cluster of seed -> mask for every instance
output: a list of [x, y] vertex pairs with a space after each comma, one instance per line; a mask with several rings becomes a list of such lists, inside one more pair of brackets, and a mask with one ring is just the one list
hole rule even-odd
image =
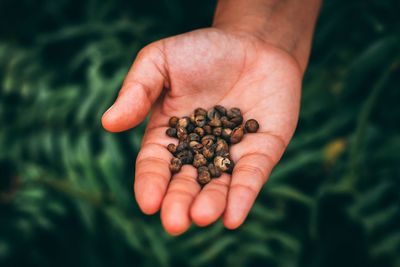
[[179, 138], [179, 145], [170, 144], [166, 147], [173, 155], [170, 165], [170, 169], [173, 174], [179, 172], [183, 164], [190, 164], [197, 168], [198, 173], [197, 180], [200, 185], [205, 185], [213, 178], [219, 178], [223, 172], [231, 173], [233, 169], [234, 163], [230, 157], [229, 149], [231, 144], [239, 143], [242, 139], [245, 133], [253, 133], [257, 131], [259, 127], [258, 121], [252, 119], [248, 120], [243, 126], [243, 118], [240, 108], [235, 108], [227, 109], [223, 106], [217, 105], [212, 108], [208, 111], [202, 108], [198, 108], [188, 117], [171, 117], [169, 120], [169, 127], [166, 131], [167, 136]]

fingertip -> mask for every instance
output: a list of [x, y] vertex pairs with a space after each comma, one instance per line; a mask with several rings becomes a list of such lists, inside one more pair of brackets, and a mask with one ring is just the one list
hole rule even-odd
[[244, 219], [235, 218], [231, 216], [228, 216], [224, 215], [223, 219], [223, 223], [225, 227], [226, 228], [230, 230], [234, 230], [241, 226], [243, 224], [244, 220]]
[[106, 131], [111, 132], [117, 132], [121, 131], [119, 127], [115, 123], [116, 120], [113, 113], [113, 106], [112, 106], [102, 115], [101, 122], [103, 127]]
[[204, 227], [216, 221], [220, 215], [220, 213], [215, 206], [216, 203], [211, 203], [210, 198], [206, 196], [202, 197], [199, 197], [195, 202], [192, 207], [190, 211], [190, 215], [193, 221], [196, 225], [200, 227]]
[[175, 236], [179, 235], [183, 233], [190, 227], [190, 223], [191, 223], [187, 215], [181, 213], [183, 207], [178, 203], [170, 203], [168, 208], [167, 209], [163, 208], [161, 212], [161, 221], [164, 228], [168, 233], [174, 236]]
[[162, 199], [163, 197], [161, 193], [160, 193], [162, 189], [157, 186], [157, 185], [153, 183], [149, 183], [144, 186], [138, 185], [138, 184], [134, 186], [134, 195], [140, 209], [144, 214], [148, 215], [152, 215], [156, 213], [160, 210]]

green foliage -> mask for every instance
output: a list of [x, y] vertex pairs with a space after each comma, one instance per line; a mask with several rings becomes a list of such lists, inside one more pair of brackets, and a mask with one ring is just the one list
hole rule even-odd
[[400, 38], [397, 1], [326, 1], [317, 27], [312, 57], [304, 83], [302, 110], [297, 132], [281, 162], [273, 172], [244, 225], [236, 231], [227, 231], [220, 222], [206, 228], [193, 227], [181, 237], [170, 237], [163, 231], [158, 217], [142, 215], [132, 197], [132, 167], [141, 142], [144, 124], [126, 133], [110, 134], [103, 131], [100, 124], [101, 115], [113, 100], [135, 54], [143, 45], [158, 38], [208, 24], [212, 14], [212, 3], [199, 3], [193, 6], [183, 1], [160, 1], [156, 4], [142, 1], [36, 1], [24, 0], [16, 7], [14, 1], [6, 0], [0, 3], [0, 155], [0, 266], [263, 266], [400, 266], [400, 164], [399, 110], [397, 102], [400, 98]]

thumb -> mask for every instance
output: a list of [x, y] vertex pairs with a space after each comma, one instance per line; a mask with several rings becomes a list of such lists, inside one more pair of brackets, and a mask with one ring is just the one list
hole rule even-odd
[[160, 94], [166, 82], [167, 73], [163, 53], [160, 47], [160, 43], [156, 42], [145, 47], [139, 52], [134, 62], [125, 79], [116, 101], [103, 115], [102, 120], [102, 124], [105, 129], [111, 132], [117, 132], [126, 130], [134, 127], [144, 120], [152, 105]]

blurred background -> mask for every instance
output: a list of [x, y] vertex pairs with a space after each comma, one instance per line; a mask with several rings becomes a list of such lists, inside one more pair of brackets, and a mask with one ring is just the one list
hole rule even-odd
[[400, 2], [395, 0], [325, 1], [316, 30], [311, 60], [304, 81], [301, 116], [295, 137], [261, 193], [245, 224], [236, 231], [227, 231], [220, 222], [203, 229], [193, 227], [181, 237], [169, 237], [161, 228], [159, 216], [143, 216], [131, 194], [134, 163], [145, 125], [124, 133], [112, 134], [104, 132], [100, 123], [101, 114], [113, 101], [124, 77], [138, 50], [153, 40], [210, 25], [215, 1], [153, 0], [146, 1], [122, 0], [105, 1], [95, 0], [0, 0], [0, 266], [230, 266], [327, 267], [331, 266], [400, 267], [400, 22], [399, 18]]

